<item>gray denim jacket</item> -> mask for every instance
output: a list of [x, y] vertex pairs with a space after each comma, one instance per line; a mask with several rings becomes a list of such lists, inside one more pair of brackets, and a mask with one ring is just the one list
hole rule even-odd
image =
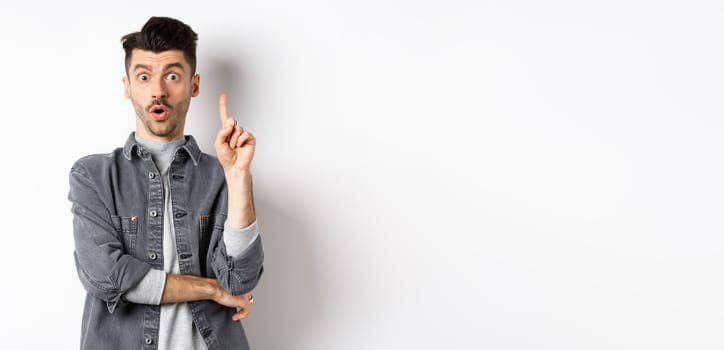
[[[160, 306], [130, 303], [123, 294], [135, 287], [151, 268], [163, 270], [163, 229], [164, 199], [162, 179], [148, 151], [135, 141], [135, 134], [131, 132], [124, 147], [107, 154], [90, 155], [77, 160], [71, 169], [69, 199], [72, 204], [76, 267], [81, 282], [87, 291], [81, 329], [81, 349], [157, 349]], [[227, 255], [222, 235], [227, 211], [227, 190], [223, 171], [216, 157], [201, 152], [192, 136], [186, 136], [186, 143], [177, 151], [169, 169], [169, 178], [178, 257], [181, 274], [216, 277], [230, 294], [238, 295], [251, 291], [257, 284], [263, 270], [263, 250], [259, 236], [242, 255], [233, 258]], [[249, 349], [242, 324], [231, 319], [236, 310], [208, 301], [189, 302], [195, 324], [210, 349]]]

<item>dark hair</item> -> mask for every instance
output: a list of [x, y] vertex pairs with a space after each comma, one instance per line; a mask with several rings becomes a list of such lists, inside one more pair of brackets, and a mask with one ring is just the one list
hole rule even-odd
[[185, 58], [191, 66], [191, 73], [195, 75], [196, 67], [196, 43], [199, 36], [188, 25], [178, 20], [167, 17], [151, 17], [144, 25], [140, 32], [136, 32], [125, 35], [121, 39], [122, 46], [125, 51], [125, 64], [126, 74], [128, 74], [133, 49], [140, 49], [157, 53], [170, 50], [182, 50]]

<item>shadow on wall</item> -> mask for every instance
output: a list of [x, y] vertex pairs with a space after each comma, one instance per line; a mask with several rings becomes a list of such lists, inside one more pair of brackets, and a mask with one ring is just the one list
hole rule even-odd
[[191, 105], [191, 109], [188, 117], [186, 131], [191, 131], [202, 149], [208, 153], [214, 154], [213, 142], [220, 127], [218, 101], [220, 93], [226, 93], [228, 97], [228, 107], [230, 116], [236, 119], [242, 125], [248, 124], [253, 115], [246, 112], [246, 81], [242, 63], [214, 56], [205, 58], [198, 72], [201, 76], [200, 83], [200, 95]]
[[[259, 285], [254, 291], [255, 298], [254, 307], [249, 318], [243, 321], [251, 347], [255, 349], [281, 349], [290, 350], [301, 347], [307, 331], [322, 314], [324, 297], [319, 278], [319, 264], [316, 260], [315, 244], [309, 240], [313, 236], [307, 231], [303, 218], [282, 210], [273, 202], [288, 201], [284, 198], [268, 196], [255, 190], [255, 204], [265, 254], [264, 273]], [[197, 108], [205, 113], [213, 111], [213, 118], [204, 115], [198, 120], [190, 118], [189, 122], [197, 124], [190, 125], [201, 147], [213, 154], [213, 141], [219, 128], [218, 113], [218, 95], [223, 92], [229, 94], [229, 113], [243, 124], [255, 124], [253, 113], [247, 113], [247, 89], [253, 89], [244, 78], [242, 63], [215, 57], [204, 58], [206, 69], [201, 78], [201, 93], [204, 98]]]
[[[207, 58], [204, 62], [206, 69], [204, 74], [201, 78], [201, 87], [206, 94], [210, 93], [214, 96], [213, 101], [216, 102], [220, 93], [224, 92], [230, 95], [230, 107], [232, 107], [231, 102], [236, 109], [245, 104], [245, 100], [247, 88], [246, 83], [249, 81], [244, 77], [246, 76], [242, 62], [229, 60], [221, 57], [212, 56]], [[233, 57], [231, 53], [228, 56]]]
[[314, 245], [310, 240], [310, 233], [305, 228], [302, 219], [281, 211], [264, 198], [255, 200], [265, 254], [265, 270], [259, 285], [255, 291], [255, 303], [251, 314], [244, 324], [252, 349], [297, 349], [302, 345], [308, 331], [321, 316], [325, 297], [321, 289]]

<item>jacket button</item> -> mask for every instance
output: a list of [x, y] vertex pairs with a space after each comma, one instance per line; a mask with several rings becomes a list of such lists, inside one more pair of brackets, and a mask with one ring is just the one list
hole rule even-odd
[[155, 253], [149, 253], [148, 256], [148, 258], [152, 260], [156, 260], [157, 256]]
[[151, 180], [152, 179], [155, 177], [155, 174], [152, 172], [149, 172], [148, 176]]
[[151, 210], [153, 211], [149, 211], [151, 212], [149, 213], [151, 217], [155, 217], [157, 216], [157, 212], [155, 210]]
[[153, 341], [151, 337], [147, 336], [144, 339], [145, 344], [149, 345], [152, 344]]

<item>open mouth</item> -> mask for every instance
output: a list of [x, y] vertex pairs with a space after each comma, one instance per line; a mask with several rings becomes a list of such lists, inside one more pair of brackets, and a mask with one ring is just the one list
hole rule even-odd
[[165, 106], [161, 105], [153, 105], [149, 110], [150, 113], [153, 118], [158, 121], [161, 121], [166, 119], [168, 115], [168, 110]]

